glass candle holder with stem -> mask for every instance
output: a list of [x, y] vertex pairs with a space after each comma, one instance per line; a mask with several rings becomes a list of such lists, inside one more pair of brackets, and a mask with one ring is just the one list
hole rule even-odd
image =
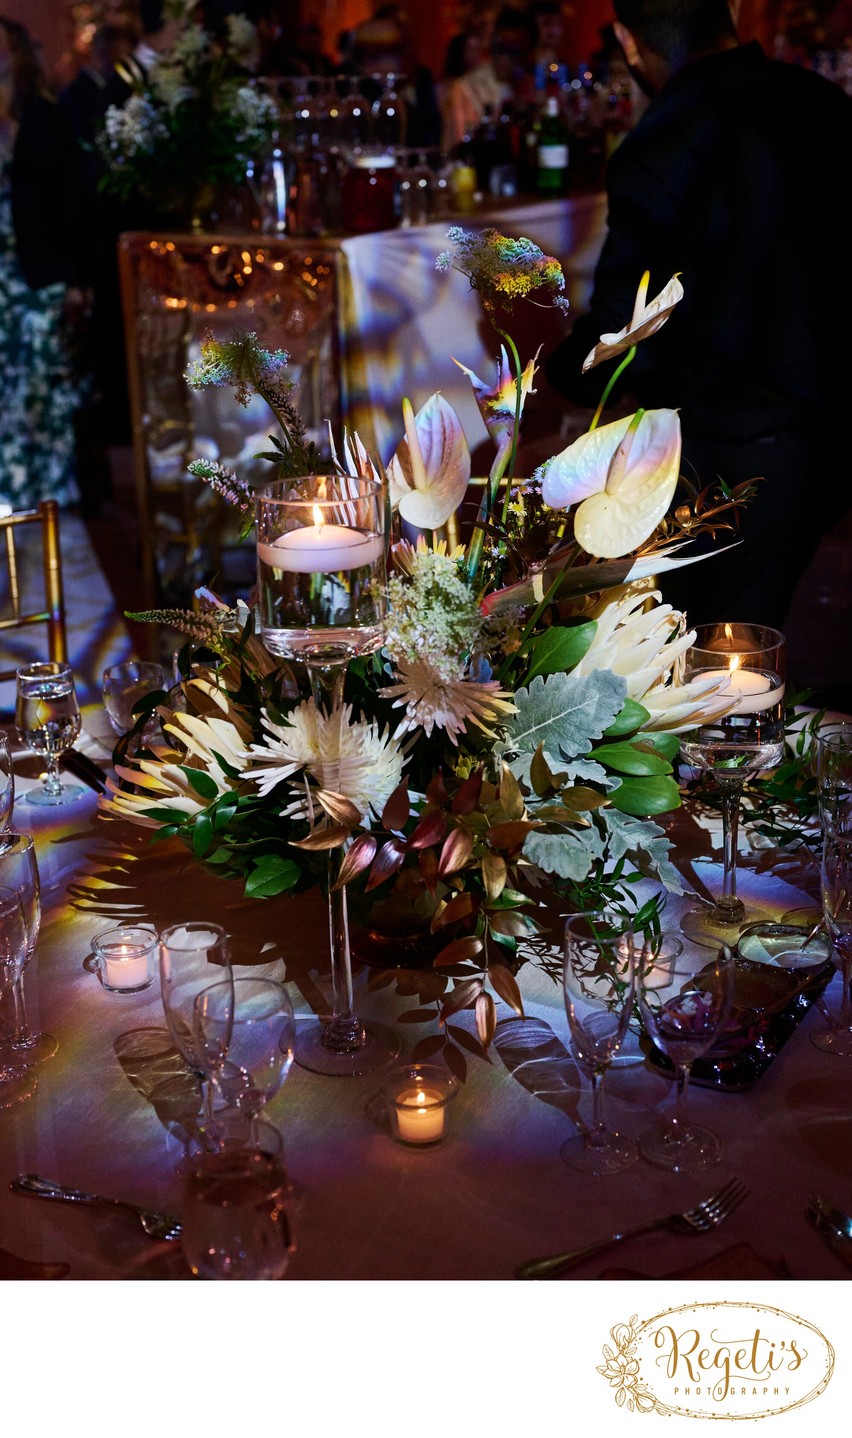
[[24, 962], [14, 986], [16, 1021], [10, 1050], [28, 1065], [47, 1061], [55, 1056], [59, 1047], [58, 1040], [48, 1032], [32, 1029], [29, 1022], [25, 989], [25, 974], [34, 957], [40, 932], [41, 914], [40, 880], [34, 840], [29, 834], [12, 834], [4, 850], [0, 851], [0, 884], [14, 890], [20, 899], [26, 931], [26, 952]]
[[705, 964], [694, 954], [685, 953], [680, 937], [663, 932], [643, 947], [637, 979], [638, 1006], [644, 1027], [655, 1044], [671, 1060], [676, 1072], [676, 1111], [667, 1121], [641, 1133], [638, 1142], [640, 1155], [653, 1165], [675, 1172], [689, 1172], [715, 1164], [721, 1156], [721, 1143], [711, 1130], [691, 1123], [688, 1118], [687, 1101], [690, 1072], [695, 1059], [707, 1053], [722, 1033], [731, 1014], [734, 992], [734, 960], [730, 949], [723, 944], [714, 958]]
[[86, 791], [83, 786], [62, 783], [59, 776], [59, 761], [63, 753], [72, 747], [80, 731], [81, 719], [71, 666], [65, 663], [49, 661], [22, 667], [17, 670], [16, 731], [19, 741], [47, 761], [47, 769], [42, 788], [29, 790], [23, 797], [26, 802], [43, 806], [58, 806], [79, 799]]
[[[258, 591], [262, 639], [272, 654], [305, 663], [316, 710], [331, 714], [342, 707], [346, 670], [350, 658], [375, 652], [383, 643], [386, 602], [386, 567], [389, 519], [386, 489], [377, 481], [341, 476], [310, 476], [274, 482], [256, 495]], [[352, 1075], [376, 1070], [397, 1056], [400, 1046], [391, 1031], [379, 1025], [360, 1021], [355, 1011], [345, 887], [337, 883], [343, 850], [328, 850], [327, 879], [333, 1009], [330, 1022], [301, 1026], [296, 1048], [296, 1061], [313, 1071], [333, 1075]]]
[[159, 934], [159, 966], [161, 997], [167, 1025], [178, 1052], [200, 1086], [201, 1108], [195, 1117], [195, 1128], [212, 1130], [214, 1119], [214, 1090], [197, 1047], [194, 1026], [194, 1002], [198, 993], [218, 981], [233, 989], [233, 980], [227, 936], [220, 925], [207, 921], [189, 921], [168, 926]]
[[634, 942], [629, 920], [613, 911], [599, 911], [571, 916], [565, 926], [563, 989], [573, 1054], [584, 1072], [591, 1077], [593, 1104], [592, 1121], [586, 1131], [567, 1140], [560, 1149], [562, 1160], [571, 1167], [596, 1176], [617, 1172], [633, 1163], [638, 1156], [634, 1141], [606, 1128], [603, 1113], [603, 1082], [627, 1031], [634, 1000]]
[[[11, 994], [24, 965], [26, 954], [26, 929], [19, 895], [13, 890], [0, 886], [0, 1000]], [[37, 1082], [30, 1069], [7, 1059], [5, 1055], [0, 1057], [0, 1109], [9, 1108], [29, 1097], [36, 1091]]]
[[780, 763], [784, 755], [786, 656], [785, 638], [779, 631], [755, 623], [717, 623], [697, 626], [695, 640], [684, 656], [683, 680], [727, 678], [737, 703], [724, 717], [682, 733], [679, 755], [688, 764], [711, 776], [720, 794], [723, 832], [723, 869], [722, 892], [713, 904], [689, 910], [682, 919], [682, 931], [694, 941], [712, 947], [724, 942], [734, 945], [745, 926], [772, 916], [752, 904], [747, 906], [737, 895], [737, 853], [739, 812], [745, 780]]
[[286, 987], [277, 980], [240, 975], [234, 977], [233, 984], [213, 984], [195, 998], [194, 1019], [198, 1051], [205, 1066], [211, 1054], [217, 1066], [215, 1077], [226, 1106], [237, 1110], [251, 1119], [257, 1119], [268, 1102], [283, 1086], [293, 1062], [295, 1042], [295, 1025], [292, 1004]]
[[833, 945], [833, 958], [841, 973], [842, 989], [841, 1006], [834, 1024], [827, 1028], [811, 1031], [811, 1040], [821, 1051], [852, 1059], [852, 833], [848, 829], [840, 832], [824, 825], [821, 867], [821, 893], [824, 921]]
[[0, 732], [0, 853], [10, 841], [10, 835], [15, 795], [14, 772], [10, 745], [8, 737], [4, 732]]

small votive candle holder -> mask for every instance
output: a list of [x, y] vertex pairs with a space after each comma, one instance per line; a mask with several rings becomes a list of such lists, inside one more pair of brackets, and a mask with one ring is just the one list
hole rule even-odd
[[393, 1071], [385, 1087], [385, 1096], [391, 1135], [398, 1142], [411, 1146], [424, 1146], [437, 1144], [447, 1138], [449, 1122], [449, 1107], [458, 1090], [458, 1083], [447, 1071], [435, 1065], [413, 1063], [400, 1066]]
[[97, 935], [92, 941], [92, 951], [102, 986], [109, 992], [129, 994], [141, 992], [153, 983], [159, 937], [152, 927], [144, 925], [127, 925], [113, 927]]

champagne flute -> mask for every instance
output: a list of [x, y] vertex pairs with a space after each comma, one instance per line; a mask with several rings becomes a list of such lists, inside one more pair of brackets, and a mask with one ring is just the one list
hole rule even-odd
[[714, 947], [723, 942], [735, 944], [743, 927], [769, 917], [765, 912], [744, 904], [735, 891], [739, 808], [744, 782], [753, 776], [780, 763], [784, 753], [785, 638], [779, 631], [761, 625], [742, 623], [718, 623], [697, 626], [695, 641], [684, 657], [684, 681], [728, 678], [735, 706], [729, 714], [681, 734], [680, 755], [689, 765], [711, 774], [720, 792], [723, 829], [723, 889], [715, 904], [687, 911], [682, 920], [682, 931], [695, 942]]
[[76, 800], [87, 791], [81, 786], [62, 783], [59, 777], [59, 757], [72, 746], [80, 731], [81, 720], [71, 667], [65, 663], [50, 661], [22, 667], [17, 670], [16, 729], [18, 740], [47, 761], [47, 772], [41, 789], [32, 789], [23, 796], [25, 802], [45, 806], [62, 805]]
[[848, 1058], [852, 1057], [852, 835], [846, 831], [837, 832], [824, 825], [821, 871], [821, 894], [825, 923], [833, 944], [834, 960], [841, 973], [842, 985], [841, 1007], [835, 1023], [829, 1028], [810, 1032], [811, 1041], [822, 1051]]
[[[12, 991], [21, 972], [26, 958], [26, 930], [19, 896], [16, 891], [0, 886], [0, 999]], [[29, 1097], [35, 1092], [38, 1083], [29, 1070], [13, 1064], [6, 1064], [0, 1058], [0, 1109], [8, 1108]]]
[[233, 992], [233, 981], [227, 937], [220, 925], [205, 921], [190, 921], [169, 926], [159, 934], [159, 965], [161, 996], [166, 1021], [176, 1048], [200, 1084], [202, 1104], [198, 1127], [214, 1129], [214, 1090], [198, 1048], [194, 1027], [194, 1000], [201, 991], [215, 982], [221, 982]]
[[26, 931], [26, 950], [23, 964], [14, 985], [14, 994], [16, 1010], [16, 1028], [11, 1044], [12, 1051], [27, 1065], [43, 1062], [55, 1056], [59, 1047], [57, 1039], [50, 1033], [32, 1030], [29, 1024], [24, 986], [24, 975], [34, 956], [40, 930], [41, 918], [40, 882], [34, 839], [28, 834], [12, 834], [8, 845], [0, 854], [0, 883], [16, 892], [20, 900]]
[[638, 1138], [639, 1152], [651, 1164], [675, 1172], [690, 1172], [716, 1163], [722, 1154], [719, 1140], [711, 1130], [689, 1123], [687, 1115], [687, 1098], [690, 1073], [694, 1060], [707, 1052], [725, 1028], [731, 1012], [734, 992], [734, 963], [730, 949], [723, 945], [714, 959], [696, 972], [695, 960], [684, 954], [681, 939], [671, 934], [661, 934], [647, 944], [643, 951], [637, 983], [639, 1010], [645, 1028], [659, 1049], [673, 1062], [676, 1072], [676, 1105], [674, 1115], [661, 1126], [647, 1130]]
[[[214, 984], [195, 997], [194, 1016], [199, 1052], [204, 1063], [207, 1055], [222, 1056], [218, 1069], [219, 1087], [228, 1104], [253, 1119], [257, 1118], [267, 1103], [281, 1088], [291, 1068], [294, 1053], [295, 1027], [292, 1005], [285, 985], [275, 980], [238, 975], [232, 984]], [[227, 1069], [223, 1074], [224, 1056], [228, 1059]]]
[[634, 999], [634, 958], [633, 935], [628, 921], [622, 916], [605, 910], [573, 916], [566, 921], [563, 976], [564, 998], [574, 1056], [592, 1079], [593, 1119], [586, 1133], [573, 1136], [561, 1146], [560, 1155], [568, 1166], [596, 1176], [617, 1172], [633, 1163], [638, 1155], [635, 1142], [606, 1128], [603, 1116], [603, 1080], [626, 1034]]
[[0, 853], [5, 849], [10, 841], [10, 829], [15, 797], [14, 774], [10, 745], [7, 734], [0, 732]]
[[190, 1158], [186, 1172], [182, 1218], [182, 1250], [193, 1273], [198, 1277], [220, 1280], [279, 1280], [285, 1275], [294, 1246], [289, 1215], [293, 1197], [285, 1166], [281, 1136], [270, 1123], [256, 1120], [249, 1124], [243, 1115], [224, 1115], [218, 1127], [219, 1145], [215, 1151], [199, 1152]]
[[[383, 643], [388, 515], [381, 483], [361, 478], [313, 475], [273, 482], [256, 495], [258, 594], [263, 642], [273, 654], [306, 664], [316, 710], [331, 713], [341, 710], [347, 665], [352, 656], [374, 653]], [[314, 1072], [350, 1076], [380, 1069], [400, 1053], [396, 1035], [381, 1025], [361, 1022], [355, 1011], [345, 886], [337, 884], [342, 851], [328, 850], [327, 879], [333, 1010], [330, 1022], [303, 1026], [296, 1049], [297, 1062]]]

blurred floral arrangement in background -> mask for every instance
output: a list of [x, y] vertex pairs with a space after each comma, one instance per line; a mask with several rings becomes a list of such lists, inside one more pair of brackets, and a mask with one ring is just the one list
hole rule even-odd
[[180, 25], [176, 40], [133, 86], [133, 92], [123, 105], [108, 108], [97, 137], [97, 148], [104, 165], [102, 189], [122, 201], [139, 194], [161, 213], [192, 216], [224, 189], [244, 184], [248, 168], [271, 141], [280, 121], [277, 106], [252, 80], [251, 66], [257, 47], [256, 27], [242, 14], [228, 14], [222, 33], [211, 34], [190, 10], [178, 5]]
[[[600, 424], [611, 380], [589, 430], [527, 478], [514, 475], [523, 406], [534, 389], [535, 358], [523, 366], [507, 327], [519, 299], [564, 306], [562, 269], [528, 240], [453, 229], [439, 267], [459, 267], [476, 289], [502, 343], [492, 383], [467, 371], [496, 454], [471, 525], [464, 510], [472, 473], [469, 446], [454, 409], [437, 393], [418, 411], [404, 398], [400, 442], [385, 470], [348, 431], [330, 453], [334, 472], [383, 480], [391, 513], [386, 641], [378, 654], [349, 663], [346, 705], [328, 715], [317, 711], [301, 676], [264, 650], [249, 606], [230, 607], [204, 589], [196, 612], [161, 610], [135, 616], [185, 632], [179, 702], [142, 701], [136, 730], [118, 745], [116, 774], [102, 811], [183, 839], [199, 860], [243, 881], [247, 895], [276, 896], [324, 882], [328, 849], [343, 850], [339, 881], [347, 886], [354, 918], [404, 939], [418, 924], [431, 937], [440, 1017], [472, 1007], [481, 1044], [487, 1048], [496, 1022], [495, 996], [523, 1013], [515, 972], [525, 949], [542, 932], [542, 893], [555, 889], [574, 910], [611, 902], [630, 910], [640, 928], [657, 926], [666, 891], [682, 889], [659, 818], [681, 803], [673, 767], [679, 732], [733, 708], [728, 678], [680, 682], [679, 661], [693, 638], [682, 615], [661, 601], [654, 576], [691, 559], [678, 551], [701, 530], [733, 529], [749, 490], [702, 492], [671, 509], [679, 479], [680, 430], [677, 412], [659, 409]], [[304, 437], [283, 352], [270, 353], [244, 333], [224, 342], [208, 336], [187, 379], [191, 386], [231, 385], [240, 404], [262, 394], [280, 427], [266, 455], [274, 478], [316, 472], [320, 458]], [[646, 275], [624, 330], [602, 337], [586, 366], [617, 358], [621, 370], [639, 343], [663, 324], [682, 293], [677, 278], [649, 302]], [[255, 506], [247, 483], [218, 463], [199, 459], [191, 468], [240, 509], [248, 530]], [[153, 705], [159, 713], [163, 742], [137, 747]], [[639, 905], [633, 886], [645, 877], [660, 885], [655, 899]], [[445, 528], [454, 515], [469, 530], [464, 544], [450, 544]]]

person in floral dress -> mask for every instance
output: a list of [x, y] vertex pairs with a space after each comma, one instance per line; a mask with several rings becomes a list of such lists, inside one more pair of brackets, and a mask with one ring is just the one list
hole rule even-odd
[[74, 367], [74, 334], [87, 304], [81, 284], [84, 252], [79, 215], [80, 154], [62, 109], [47, 95], [32, 42], [23, 26], [0, 16], [0, 380], [3, 384], [0, 411], [0, 506], [21, 510], [49, 497], [66, 506], [79, 498], [75, 470], [75, 417], [81, 404], [84, 382]]

